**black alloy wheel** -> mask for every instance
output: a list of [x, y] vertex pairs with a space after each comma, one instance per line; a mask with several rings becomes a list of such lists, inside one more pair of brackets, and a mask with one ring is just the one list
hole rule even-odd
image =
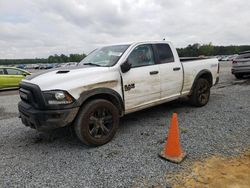
[[89, 132], [91, 136], [97, 139], [100, 139], [106, 136], [111, 132], [113, 125], [113, 119], [112, 114], [108, 109], [103, 107], [104, 108], [99, 108], [94, 111], [89, 118], [88, 126], [89, 128]]
[[78, 114], [74, 126], [77, 137], [81, 140], [84, 144], [94, 146], [99, 146], [105, 144], [111, 140], [114, 136], [118, 128], [119, 122], [119, 112], [115, 105], [109, 101], [102, 99], [96, 99], [91, 101], [90, 101], [83, 105]]
[[210, 89], [211, 87], [208, 81], [209, 80], [207, 80], [203, 78], [199, 78], [197, 81], [195, 86], [190, 97], [190, 101], [192, 105], [199, 107], [206, 105], [208, 103], [210, 96]]

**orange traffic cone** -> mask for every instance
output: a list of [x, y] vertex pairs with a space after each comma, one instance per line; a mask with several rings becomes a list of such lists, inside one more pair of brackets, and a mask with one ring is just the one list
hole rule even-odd
[[163, 150], [160, 154], [161, 157], [172, 162], [176, 163], [180, 163], [186, 156], [186, 154], [182, 151], [180, 142], [179, 137], [179, 133], [178, 124], [177, 115], [175, 112], [172, 117], [171, 124], [169, 130], [168, 136]]

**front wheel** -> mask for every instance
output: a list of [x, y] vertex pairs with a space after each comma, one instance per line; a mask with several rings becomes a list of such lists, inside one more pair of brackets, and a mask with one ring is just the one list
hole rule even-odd
[[190, 97], [190, 101], [192, 105], [199, 107], [206, 105], [208, 103], [210, 96], [210, 85], [208, 81], [208, 80], [201, 78], [199, 79], [198, 79], [195, 85], [191, 95]]
[[99, 146], [105, 144], [111, 140], [114, 136], [118, 128], [119, 122], [119, 113], [117, 108], [110, 102], [106, 100], [101, 99], [97, 99], [89, 102], [83, 106], [80, 110], [75, 122], [74, 128], [77, 136], [84, 144], [94, 146]]

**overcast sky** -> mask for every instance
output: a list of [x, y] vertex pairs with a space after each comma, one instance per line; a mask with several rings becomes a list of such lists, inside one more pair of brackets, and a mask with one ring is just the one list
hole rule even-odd
[[54, 54], [87, 53], [91, 50], [97, 47], [108, 44], [142, 40], [161, 40], [164, 38], [173, 42], [176, 47], [184, 47], [191, 43], [206, 43], [211, 42], [216, 45], [245, 44], [250, 44], [250, 0], [136, 0], [39, 0], [0, 0], [0, 59], [7, 58], [22, 58], [47, 57]]

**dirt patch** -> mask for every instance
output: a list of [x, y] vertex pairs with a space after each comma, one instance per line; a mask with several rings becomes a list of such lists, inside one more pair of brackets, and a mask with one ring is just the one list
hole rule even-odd
[[188, 174], [182, 172], [176, 175], [167, 177], [167, 179], [171, 178], [170, 179], [173, 188], [191, 187], [202, 188], [210, 187], [223, 188], [250, 188], [250, 150], [244, 154], [240, 156], [227, 158], [226, 157], [214, 156], [210, 158], [206, 159], [202, 162], [195, 162], [192, 166]]

